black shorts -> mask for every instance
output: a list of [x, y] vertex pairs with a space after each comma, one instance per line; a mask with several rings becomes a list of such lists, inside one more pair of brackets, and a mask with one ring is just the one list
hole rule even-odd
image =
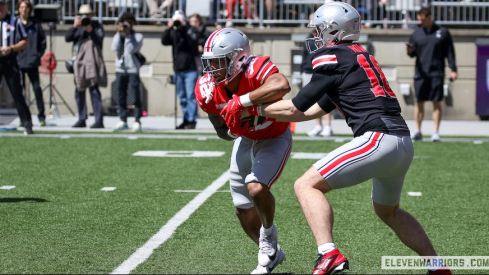
[[428, 101], [434, 101], [432, 102], [442, 101], [444, 97], [443, 88], [444, 82], [444, 78], [440, 77], [435, 77], [431, 78], [422, 78], [414, 80], [414, 84], [417, 102]]

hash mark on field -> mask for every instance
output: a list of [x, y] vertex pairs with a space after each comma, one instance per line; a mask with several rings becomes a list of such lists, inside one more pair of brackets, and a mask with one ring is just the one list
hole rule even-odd
[[[201, 190], [174, 190], [174, 192], [184, 192], [195, 193], [199, 193], [204, 191]], [[220, 191], [215, 191], [218, 192], [230, 192], [230, 190], [222, 190]]]
[[113, 191], [117, 188], [115, 187], [104, 187], [100, 190], [103, 191]]
[[135, 156], [156, 157], [192, 157], [190, 158], [199, 157], [219, 157], [223, 156], [226, 152], [216, 151], [139, 151], [131, 155]]
[[6, 186], [1, 186], [0, 189], [7, 190], [9, 190], [14, 188], [17, 186], [8, 185], [4, 185]]
[[422, 192], [408, 192], [408, 195], [411, 196], [422, 196]]
[[128, 274], [140, 264], [147, 260], [153, 252], [156, 249], [172, 236], [176, 229], [189, 218], [191, 214], [197, 210], [209, 197], [220, 189], [229, 179], [229, 169], [217, 179], [202, 192], [200, 193], [191, 201], [177, 213], [154, 235], [141, 247], [112, 272], [111, 274]]
[[315, 159], [315, 160], [324, 158], [327, 154], [328, 153], [315, 153], [297, 152], [292, 152], [291, 154], [291, 158], [294, 159]]

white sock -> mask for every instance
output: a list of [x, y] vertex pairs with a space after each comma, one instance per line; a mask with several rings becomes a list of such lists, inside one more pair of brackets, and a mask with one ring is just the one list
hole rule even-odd
[[269, 228], [267, 229], [262, 225], [261, 229], [265, 234], [266, 235], [268, 236], [273, 233], [274, 229], [275, 229], [275, 225], [274, 224]]
[[321, 254], [325, 254], [335, 249], [336, 248], [334, 243], [324, 243], [318, 247], [318, 253]]

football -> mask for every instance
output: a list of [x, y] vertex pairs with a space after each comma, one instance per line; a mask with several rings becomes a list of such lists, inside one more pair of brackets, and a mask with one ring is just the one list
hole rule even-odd
[[241, 119], [241, 127], [244, 127], [247, 122], [249, 122], [249, 127], [255, 126], [263, 123], [266, 121], [266, 117], [260, 116], [249, 116]]

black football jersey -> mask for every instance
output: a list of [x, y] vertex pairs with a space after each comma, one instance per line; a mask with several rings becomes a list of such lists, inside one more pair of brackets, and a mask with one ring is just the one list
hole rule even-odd
[[304, 112], [317, 102], [324, 111], [331, 112], [334, 108], [338, 108], [344, 116], [348, 125], [352, 128], [355, 137], [369, 131], [375, 131], [398, 135], [409, 135], [409, 130], [401, 114], [401, 109], [395, 94], [390, 87], [383, 72], [373, 56], [368, 53], [363, 47], [358, 44], [347, 43], [318, 50], [313, 57], [312, 63], [314, 72], [310, 83], [304, 87], [292, 101], [297, 108]]

